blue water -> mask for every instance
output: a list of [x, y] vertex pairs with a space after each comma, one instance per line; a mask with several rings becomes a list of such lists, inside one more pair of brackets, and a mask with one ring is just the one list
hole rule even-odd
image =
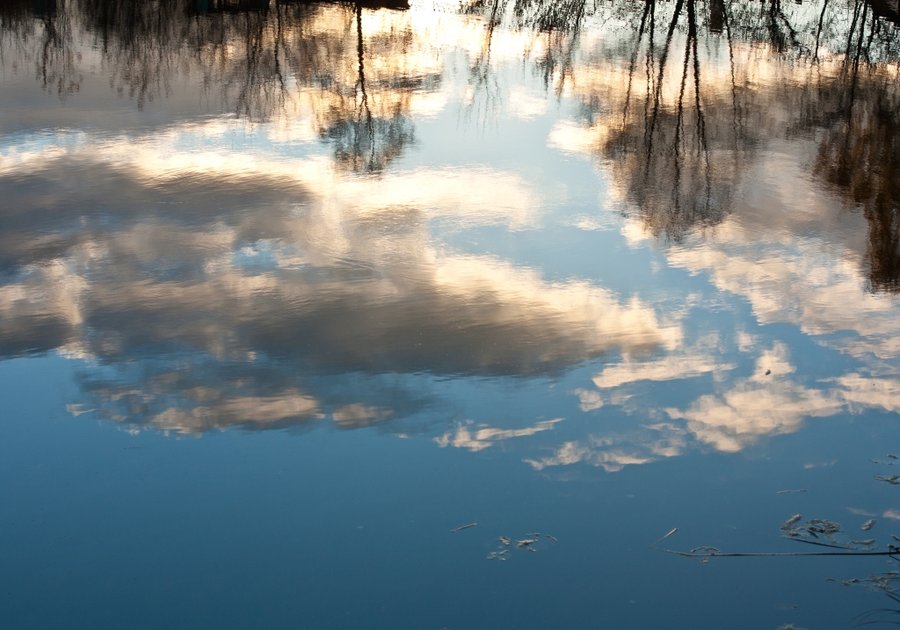
[[[480, 457], [459, 449], [437, 450], [425, 439], [398, 440], [375, 429], [250, 432], [236, 431], [178, 439], [151, 432], [130, 435], [97, 422], [62, 418], [56, 409], [76, 388], [58, 361], [34, 359], [4, 363], [4, 395], [11, 409], [29, 411], [7, 417], [3, 425], [4, 616], [12, 627], [246, 627], [605, 627], [627, 623], [642, 627], [770, 627], [797, 619], [819, 627], [884, 603], [879, 596], [823, 581], [880, 570], [883, 560], [818, 558], [714, 559], [708, 564], [664, 554], [652, 544], [674, 525], [682, 529], [667, 544], [791, 550], [791, 545], [778, 539], [777, 525], [792, 512], [835, 513], [852, 522], [845, 506], [892, 506], [892, 488], [871, 482], [872, 463], [846, 460], [846, 452], [879, 455], [878, 443], [894, 437], [894, 417], [874, 417], [863, 425], [845, 419], [821, 424], [766, 449], [752, 449], [738, 456], [707, 455], [627, 468], [618, 474], [538, 475], [521, 465], [515, 452], [489, 451]], [[515, 552], [506, 563], [484, 560], [500, 535], [523, 536], [532, 530], [554, 533], [559, 543], [547, 542], [538, 553]], [[28, 385], [39, 378], [54, 394], [37, 397]], [[804, 469], [818, 457], [835, 457], [834, 464]], [[777, 494], [783, 488], [807, 488], [807, 494]], [[451, 534], [450, 528], [475, 521], [478, 526]]]
[[[173, 3], [151, 9], [106, 1], [7, 6], [0, 18], [0, 628], [835, 628], [893, 619], [895, 561], [885, 555], [718, 557], [735, 551], [802, 554], [887, 552], [899, 534], [900, 328], [896, 120], [896, 21], [882, 4], [702, 2], [619, 5], [466, 5], [416, 3], [402, 10], [338, 4]], [[840, 522], [841, 532], [817, 535], [813, 518]]]

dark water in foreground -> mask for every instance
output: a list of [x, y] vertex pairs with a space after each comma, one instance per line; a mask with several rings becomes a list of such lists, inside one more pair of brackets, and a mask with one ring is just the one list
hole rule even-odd
[[895, 619], [890, 557], [874, 556], [692, 559], [662, 552], [712, 546], [724, 552], [887, 551], [900, 531], [900, 281], [900, 107], [898, 13], [892, 2], [479, 2], [387, 6], [226, 0], [154, 3], [37, 0], [3, 3], [0, 14], [0, 625], [4, 628], [780, 628], [836, 628]]

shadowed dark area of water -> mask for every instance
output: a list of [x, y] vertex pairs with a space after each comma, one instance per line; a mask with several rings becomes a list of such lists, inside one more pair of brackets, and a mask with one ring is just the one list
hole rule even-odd
[[[0, 518], [0, 627], [19, 628], [835, 628], [897, 619], [895, 546], [900, 535], [900, 43], [900, 12], [892, 0], [745, 1], [733, 0], [386, 2], [20, 0], [0, 4]], [[715, 557], [732, 552], [845, 555]]]

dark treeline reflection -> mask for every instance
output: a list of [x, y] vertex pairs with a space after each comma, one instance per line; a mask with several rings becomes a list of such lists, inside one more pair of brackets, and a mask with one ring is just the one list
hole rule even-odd
[[[812, 3], [750, 2], [743, 0], [638, 0], [622, 3], [576, 0], [480, 0], [462, 5], [462, 12], [485, 17], [484, 47], [471, 66], [473, 88], [491, 100], [490, 51], [494, 29], [501, 25], [545, 33], [548, 44], [534, 67], [559, 95], [566, 84], [587, 86], [599, 63], [615, 67], [616, 89], [577, 90], [587, 125], [602, 119], [610, 130], [595, 152], [610, 163], [627, 198], [657, 236], [678, 240], [696, 228], [717, 225], [732, 209], [734, 196], [753, 157], [768, 141], [803, 129], [821, 143], [815, 174], [843, 191], [849, 203], [862, 211], [870, 224], [869, 268], [872, 289], [893, 291], [898, 283], [898, 199], [892, 181], [896, 63], [900, 58], [899, 17], [889, 2], [857, 0], [821, 0]], [[72, 51], [76, 31], [83, 29], [109, 65], [114, 87], [141, 105], [169, 94], [173, 79], [195, 71], [208, 95], [219, 97], [224, 110], [261, 120], [288, 108], [299, 87], [318, 90], [315, 114], [319, 136], [334, 147], [335, 162], [354, 172], [379, 172], [416, 139], [408, 108], [412, 94], [440, 86], [440, 72], [419, 72], [398, 60], [417, 35], [406, 31], [366, 35], [363, 4], [321, 5], [285, 0], [187, 0], [135, 4], [111, 0], [35, 0], [4, 3], [0, 9], [4, 31], [31, 45], [31, 55], [43, 84], [63, 96], [79, 90], [80, 72]], [[617, 35], [601, 50], [579, 49], [584, 30], [600, 31], [613, 23]], [[856, 168], [860, 150], [865, 150], [875, 168]], [[782, 85], [758, 74], [780, 72]], [[403, 9], [405, 3], [387, 0], [384, 5]], [[790, 120], [775, 121], [773, 107]], [[610, 113], [618, 115], [620, 124], [610, 125]]]
[[[820, 146], [812, 173], [840, 191], [850, 207], [863, 213], [869, 224], [868, 265], [871, 290], [895, 291], [900, 281], [900, 202], [896, 182], [897, 63], [900, 58], [899, 15], [889, 2], [857, 0], [822, 0], [815, 2], [720, 0], [637, 0], [625, 3], [525, 0], [482, 0], [464, 5], [466, 12], [483, 15], [488, 22], [544, 32], [548, 46], [536, 68], [559, 95], [568, 84], [581, 100], [585, 125], [605, 128], [594, 150], [614, 173], [630, 207], [636, 208], [654, 235], [677, 241], [698, 228], [716, 225], [733, 210], [735, 193], [752, 184], [744, 177], [757, 158], [773, 143], [801, 134]], [[615, 29], [613, 43], [579, 49], [579, 38], [592, 30]], [[615, 78], [604, 82], [594, 79], [600, 71]]]
[[817, 155], [814, 164], [815, 173], [835, 188], [855, 207], [861, 209], [868, 221], [868, 245], [869, 281], [873, 291], [900, 291], [900, 92], [897, 73], [869, 62], [872, 41], [878, 30], [877, 14], [864, 6], [854, 18], [859, 28], [855, 38], [848, 36], [848, 55], [837, 74], [809, 87], [813, 94], [805, 125], [820, 129]]
[[416, 138], [407, 110], [412, 93], [432, 89], [440, 83], [440, 75], [411, 72], [401, 63], [391, 63], [409, 43], [410, 33], [366, 34], [364, 14], [376, 9], [404, 9], [407, 4], [394, 0], [328, 5], [282, 0], [182, 0], [136, 3], [107, 0], [46, 1], [3, 3], [0, 12], [5, 37], [16, 40], [9, 52], [30, 59], [46, 88], [64, 96], [78, 91], [83, 77], [75, 59], [78, 42], [99, 49], [117, 92], [134, 100], [139, 108], [172, 94], [174, 81], [187, 78], [199, 82], [213, 103], [220, 103], [221, 110], [261, 121], [287, 111], [303, 89], [321, 91], [315, 112], [320, 138], [334, 145], [336, 162], [354, 172], [379, 172]]
[[831, 112], [835, 119], [823, 134], [815, 164], [816, 173], [836, 187], [854, 204], [862, 209], [869, 224], [868, 245], [869, 278], [872, 290], [900, 291], [900, 125], [898, 119], [900, 105], [895, 78], [874, 76], [850, 89], [833, 92], [828, 96], [848, 99]]
[[[612, 133], [602, 150], [604, 156], [621, 161], [629, 197], [656, 233], [677, 239], [697, 226], [714, 225], [732, 208], [732, 196], [739, 185], [754, 185], [741, 179], [751, 159], [770, 142], [803, 131], [819, 146], [813, 172], [845, 195], [849, 206], [863, 213], [868, 222], [868, 268], [871, 289], [896, 291], [900, 280], [900, 197], [896, 183], [898, 87], [896, 65], [900, 55], [896, 24], [896, 15], [883, 10], [881, 18], [868, 2], [819, 2], [803, 12], [797, 6], [790, 15], [778, 0], [760, 3], [681, 0], [665, 4], [646, 0], [629, 59], [628, 90], [622, 106], [622, 128]], [[752, 66], [759, 60], [745, 56], [748, 45], [763, 45], [778, 76], [766, 82]], [[727, 63], [727, 72], [708, 80], [706, 67]], [[631, 87], [635, 83], [644, 86], [641, 94]]]
[[[679, 1], [669, 10], [658, 11], [656, 2], [647, 0], [644, 4], [628, 66], [627, 87], [622, 106], [622, 123], [614, 128], [602, 149], [604, 156], [621, 165], [628, 198], [637, 205], [654, 233], [678, 239], [696, 225], [711, 225], [719, 222], [729, 206], [732, 191], [742, 171], [752, 144], [742, 110], [738, 105], [737, 86], [732, 82], [730, 101], [719, 94], [703, 94], [704, 65], [698, 54], [699, 25], [696, 3]], [[673, 40], [680, 25], [685, 31], [678, 42]], [[717, 29], [722, 18], [715, 14], [714, 25]]]

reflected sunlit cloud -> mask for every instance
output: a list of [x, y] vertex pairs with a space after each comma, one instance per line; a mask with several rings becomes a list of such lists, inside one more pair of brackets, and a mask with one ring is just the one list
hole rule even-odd
[[435, 438], [435, 443], [442, 448], [448, 447], [461, 448], [476, 452], [483, 450], [495, 445], [499, 442], [515, 438], [529, 437], [539, 433], [552, 430], [564, 418], [559, 418], [539, 422], [534, 425], [516, 429], [501, 429], [482, 424], [476, 425], [470, 421], [457, 427], [455, 431], [449, 431]]

